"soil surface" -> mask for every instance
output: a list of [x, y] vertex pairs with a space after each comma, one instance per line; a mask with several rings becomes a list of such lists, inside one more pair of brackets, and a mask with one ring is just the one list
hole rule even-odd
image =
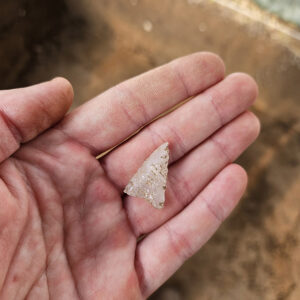
[[227, 9], [208, 0], [180, 0], [176, 1], [124, 0], [120, 1], [98, 0], [16, 0], [0, 2], [0, 88], [12, 88], [36, 83], [59, 75], [67, 77], [75, 87], [75, 107], [100, 93], [114, 84], [182, 55], [197, 51], [212, 51], [218, 53], [225, 61], [228, 73], [239, 71], [250, 73], [258, 82], [260, 89], [260, 96], [254, 108], [262, 122], [262, 133], [258, 140], [238, 161], [249, 172], [249, 187], [240, 205], [212, 239], [195, 255], [162, 287], [150, 299], [177, 300], [207, 300], [258, 300], [296, 300], [300, 298], [300, 97], [300, 42], [273, 32], [265, 26], [240, 16]]

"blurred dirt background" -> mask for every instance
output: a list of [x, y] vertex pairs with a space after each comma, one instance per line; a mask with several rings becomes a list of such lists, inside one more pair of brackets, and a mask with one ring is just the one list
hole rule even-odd
[[260, 88], [260, 97], [254, 109], [262, 121], [262, 133], [259, 139], [239, 160], [249, 173], [249, 186], [246, 195], [239, 206], [208, 244], [193, 257], [161, 288], [150, 299], [177, 300], [215, 299], [246, 300], [259, 299], [300, 300], [300, 92], [300, 34], [298, 28], [290, 24], [284, 23], [252, 6], [249, 1], [219, 0], [165, 0], [161, 1], [139, 0], [122, 0], [118, 1], [100, 0], [15, 0], [0, 2], [0, 89], [12, 88], [36, 83], [59, 75], [67, 77], [73, 84], [75, 91], [75, 106], [91, 98], [114, 84], [182, 55], [201, 50], [217, 52], [227, 64], [227, 73], [241, 71], [249, 73], [258, 81]]

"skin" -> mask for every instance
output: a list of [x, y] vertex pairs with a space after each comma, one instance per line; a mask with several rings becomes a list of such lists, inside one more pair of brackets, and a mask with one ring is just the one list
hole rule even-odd
[[[72, 86], [64, 79], [60, 78], [31, 87], [0, 92], [0, 299], [146, 299], [207, 241], [233, 209], [243, 194], [247, 181], [246, 173], [240, 166], [231, 163], [258, 137], [259, 129], [258, 119], [247, 110], [253, 103], [257, 95], [257, 87], [253, 79], [244, 74], [234, 74], [224, 78], [224, 65], [218, 56], [207, 53], [197, 53], [178, 59], [168, 64], [117, 85], [66, 115], [73, 98]], [[154, 209], [144, 200], [122, 195], [122, 190], [147, 156], [166, 140], [170, 143], [170, 162], [165, 207], [161, 210]], [[171, 113], [147, 126], [135, 136], [98, 161], [94, 158], [100, 153], [116, 145], [160, 113], [191, 96], [195, 97]]]

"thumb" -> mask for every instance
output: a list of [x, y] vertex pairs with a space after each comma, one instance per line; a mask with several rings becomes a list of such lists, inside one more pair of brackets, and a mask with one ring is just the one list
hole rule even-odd
[[12, 155], [20, 146], [20, 144], [29, 141], [48, 128], [60, 120], [65, 114], [71, 105], [73, 98], [73, 90], [71, 85], [65, 78], [57, 78], [47, 82], [24, 88], [0, 91], [0, 162]]

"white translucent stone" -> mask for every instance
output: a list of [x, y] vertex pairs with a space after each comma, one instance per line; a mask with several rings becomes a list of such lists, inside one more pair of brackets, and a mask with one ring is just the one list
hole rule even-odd
[[168, 169], [169, 153], [168, 143], [165, 143], [160, 146], [145, 160], [143, 164], [138, 170], [125, 188], [124, 192], [131, 196], [147, 199], [155, 208], [163, 208], [165, 200], [165, 194], [167, 178]]

